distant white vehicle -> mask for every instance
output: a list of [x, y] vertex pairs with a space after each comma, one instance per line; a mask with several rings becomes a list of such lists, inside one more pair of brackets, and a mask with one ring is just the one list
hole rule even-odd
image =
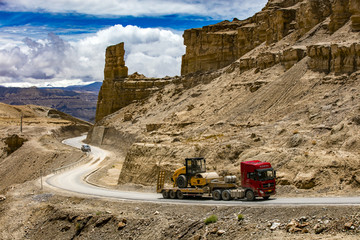
[[88, 144], [84, 144], [81, 146], [81, 150], [84, 152], [91, 152], [91, 148]]

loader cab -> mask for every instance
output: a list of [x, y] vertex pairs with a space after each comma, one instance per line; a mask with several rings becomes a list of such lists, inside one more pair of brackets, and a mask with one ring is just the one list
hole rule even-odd
[[199, 173], [205, 173], [206, 171], [206, 160], [203, 158], [186, 158], [185, 161], [186, 175], [190, 177], [195, 175]]
[[[173, 175], [171, 179], [174, 183], [174, 187], [176, 186], [180, 188], [184, 188], [188, 186], [190, 184], [192, 187], [192, 181], [195, 177], [197, 174], [206, 172], [206, 160], [203, 158], [186, 158], [185, 161], [184, 166], [176, 170]], [[201, 183], [195, 185], [203, 185], [205, 181], [201, 181]]]

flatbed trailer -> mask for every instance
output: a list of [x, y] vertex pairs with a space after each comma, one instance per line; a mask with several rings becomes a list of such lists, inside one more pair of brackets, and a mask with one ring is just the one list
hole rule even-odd
[[184, 188], [174, 187], [164, 187], [165, 175], [165, 171], [160, 171], [158, 175], [157, 188], [157, 192], [162, 194], [163, 198], [168, 199], [168, 198], [175, 199], [182, 199], [190, 196], [195, 197], [199, 197], [203, 196], [207, 197], [211, 197], [215, 200], [222, 200], [241, 199], [245, 197], [245, 190], [239, 187], [234, 183], [222, 181], [212, 181], [207, 185], [203, 187], [188, 187]]

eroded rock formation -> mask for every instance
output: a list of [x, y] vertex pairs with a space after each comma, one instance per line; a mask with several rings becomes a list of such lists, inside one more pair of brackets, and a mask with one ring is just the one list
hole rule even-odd
[[307, 54], [309, 55], [310, 59], [308, 63], [309, 68], [315, 71], [319, 71], [327, 73], [332, 72], [337, 74], [348, 73], [348, 74], [360, 70], [360, 43], [354, 43], [350, 45], [331, 44], [333, 45], [317, 45], [309, 46], [307, 50]]
[[[269, 0], [266, 6], [252, 17], [241, 21], [237, 19], [199, 28], [186, 30], [183, 35], [186, 52], [182, 59], [181, 75], [187, 75], [181, 79], [184, 86], [192, 86], [205, 81], [201, 80], [203, 72], [210, 72], [228, 66], [240, 68], [240, 73], [254, 68], [257, 71], [269, 68], [280, 63], [286, 71], [306, 56], [309, 56], [308, 65], [311, 70], [328, 73], [333, 72], [337, 74], [350, 73], [359, 70], [359, 45], [356, 41], [339, 44], [344, 36], [339, 36], [335, 42], [330, 41], [323, 43], [306, 41], [319, 32], [326, 35], [333, 34], [343, 27], [352, 31], [360, 31], [360, 4], [358, 0]], [[99, 94], [96, 117], [96, 121], [135, 101], [144, 99], [170, 82], [175, 80], [171, 78], [161, 79], [149, 79], [142, 75], [136, 73], [128, 77], [124, 59], [124, 43], [107, 48], [106, 55], [106, 62], [103, 85]]]
[[360, 1], [356, 0], [350, 0], [349, 9], [351, 14], [352, 28], [355, 31], [360, 31]]
[[[360, 3], [356, 0], [335, 0], [331, 1], [325, 0], [304, 0], [280, 1], [270, 0], [263, 10], [252, 17], [243, 21], [235, 20], [231, 22], [226, 21], [213, 25], [195, 29], [189, 29], [184, 32], [184, 43], [186, 46], [186, 52], [182, 60], [182, 75], [190, 73], [219, 69], [228, 65], [248, 52], [263, 43], [269, 45], [277, 42], [289, 35], [293, 33], [295, 39], [299, 39], [307, 33], [316, 25], [329, 18], [329, 24], [324, 26], [332, 33], [339, 29], [351, 19], [351, 26], [354, 31], [360, 31]], [[277, 61], [272, 54], [267, 53], [262, 56], [264, 65], [258, 66], [262, 68], [266, 67]], [[297, 59], [301, 57], [302, 53], [292, 51], [284, 53], [286, 61], [290, 58]], [[240, 65], [245, 66], [253, 65], [251, 58], [247, 57], [245, 61]], [[289, 54], [293, 54], [291, 58]]]
[[124, 56], [125, 52], [124, 48], [124, 44], [123, 42], [116, 45], [110, 46], [106, 49], [105, 67], [104, 72], [104, 79], [109, 81], [120, 80], [126, 78], [128, 75], [128, 69], [125, 65]]
[[271, 67], [279, 63], [284, 66], [285, 70], [287, 70], [306, 56], [306, 48], [300, 47], [291, 47], [284, 50], [276, 52], [266, 51], [268, 52], [262, 52], [255, 56], [249, 57], [243, 57], [239, 59], [240, 65], [239, 63], [240, 72], [244, 72], [254, 68], [261, 70]]
[[125, 65], [124, 55], [125, 53], [123, 41], [122, 43], [116, 45], [110, 46], [106, 49], [106, 54], [104, 74], [104, 80], [99, 93], [97, 105], [95, 121], [99, 121], [104, 117], [130, 104], [135, 101], [143, 99], [162, 88], [167, 84], [173, 80], [169, 79], [163, 79], [147, 78], [140, 74], [136, 73], [128, 76], [128, 69]]

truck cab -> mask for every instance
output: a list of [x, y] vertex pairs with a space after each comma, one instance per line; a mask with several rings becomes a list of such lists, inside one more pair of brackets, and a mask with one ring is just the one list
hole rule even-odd
[[272, 167], [270, 163], [266, 162], [262, 162], [258, 160], [249, 161], [241, 162], [241, 185], [245, 190], [245, 195], [247, 199], [252, 200], [256, 197], [264, 197], [262, 198], [267, 199], [272, 195], [276, 193], [275, 189], [275, 185], [276, 171]]

